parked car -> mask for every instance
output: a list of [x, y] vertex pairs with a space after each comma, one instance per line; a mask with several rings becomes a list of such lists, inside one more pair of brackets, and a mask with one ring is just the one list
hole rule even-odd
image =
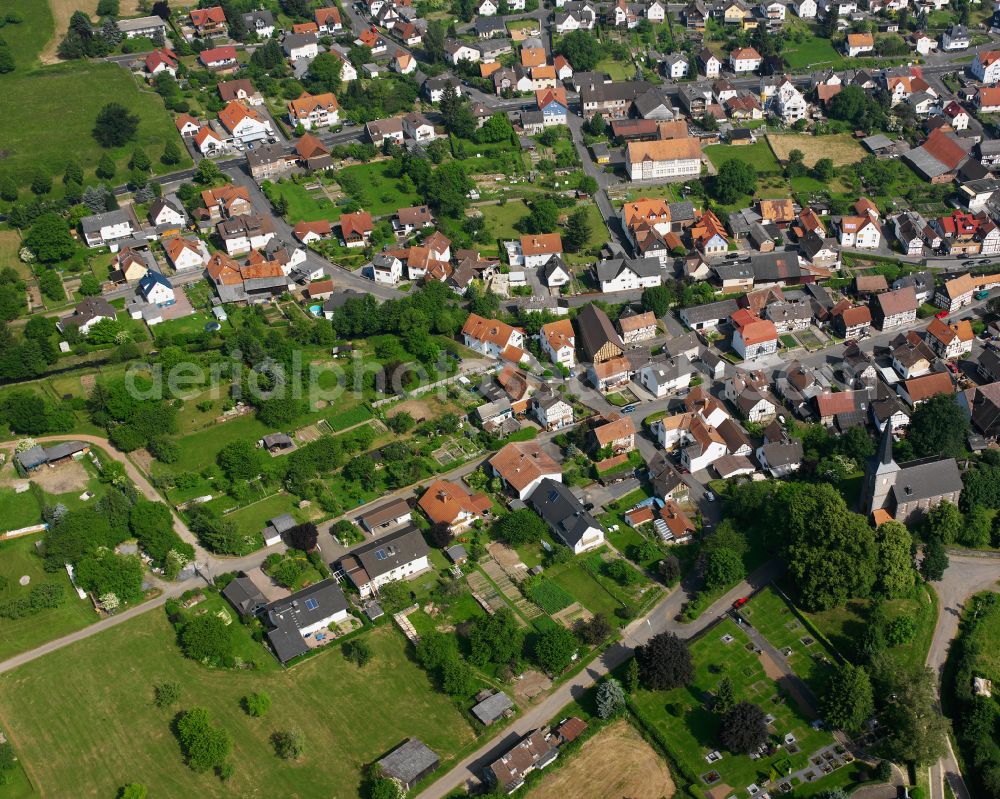
[[741, 597], [733, 602], [733, 608], [736, 609], [743, 607], [749, 601], [750, 597]]
[[935, 318], [942, 319], [948, 316], [948, 310], [941, 310], [935, 314]]

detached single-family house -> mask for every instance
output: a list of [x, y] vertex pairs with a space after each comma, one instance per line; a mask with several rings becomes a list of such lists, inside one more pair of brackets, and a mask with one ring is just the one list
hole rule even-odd
[[269, 643], [279, 660], [284, 663], [307, 653], [311, 648], [309, 643], [317, 634], [327, 630], [330, 626], [347, 619], [349, 606], [346, 597], [336, 580], [330, 578], [314, 584], [266, 606], [264, 610], [269, 628], [266, 634]]
[[472, 494], [456, 483], [442, 480], [438, 480], [428, 486], [417, 504], [432, 523], [447, 525], [452, 535], [457, 535], [465, 531], [476, 522], [488, 518], [492, 507], [489, 497], [481, 493]]
[[772, 321], [759, 319], [747, 309], [741, 309], [731, 316], [734, 328], [732, 344], [734, 350], [745, 360], [751, 360], [766, 355], [776, 353], [778, 344], [778, 336], [777, 329]]
[[130, 208], [126, 207], [100, 214], [84, 217], [80, 220], [80, 227], [85, 241], [90, 248], [113, 245], [116, 241], [132, 237], [138, 228], [137, 222]]
[[419, 528], [410, 523], [402, 528], [386, 534], [371, 542], [358, 547], [342, 557], [337, 566], [358, 590], [362, 599], [378, 594], [378, 589], [387, 583], [411, 578], [429, 569], [429, 549]]
[[345, 246], [350, 247], [363, 247], [368, 244], [374, 225], [371, 214], [363, 211], [357, 211], [352, 213], [340, 215], [341, 236]]
[[498, 320], [484, 318], [476, 314], [470, 314], [461, 331], [464, 345], [473, 350], [493, 358], [502, 358], [517, 364], [525, 357], [523, 331]]
[[603, 545], [604, 541], [604, 532], [600, 525], [567, 486], [560, 481], [545, 477], [532, 492], [528, 500], [530, 505], [549, 526], [554, 536], [572, 550], [574, 554], [580, 554]]
[[870, 33], [851, 33], [847, 35], [845, 42], [845, 47], [848, 57], [857, 57], [865, 53], [870, 53], [874, 51], [874, 36]]
[[335, 96], [331, 93], [312, 95], [305, 92], [298, 98], [287, 103], [288, 118], [290, 123], [294, 128], [300, 125], [307, 130], [313, 130], [336, 125], [339, 121], [339, 105]]
[[170, 280], [158, 272], [151, 269], [139, 280], [138, 291], [146, 302], [157, 307], [167, 307], [175, 304], [175, 293]]
[[563, 319], [542, 325], [540, 332], [540, 341], [542, 350], [554, 364], [560, 365], [570, 369], [575, 365], [575, 334], [570, 319]]
[[493, 475], [500, 478], [505, 487], [523, 501], [528, 499], [544, 479], [550, 482], [562, 480], [562, 472], [558, 463], [535, 441], [509, 443], [499, 450], [488, 462]]

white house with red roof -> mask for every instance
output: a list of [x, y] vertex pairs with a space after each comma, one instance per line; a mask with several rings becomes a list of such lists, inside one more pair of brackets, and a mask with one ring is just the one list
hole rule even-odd
[[772, 321], [759, 319], [748, 309], [737, 310], [731, 317], [734, 328], [732, 345], [734, 350], [745, 360], [751, 360], [764, 355], [774, 354], [777, 350], [778, 342], [778, 332]]
[[485, 318], [471, 313], [461, 331], [464, 344], [471, 349], [493, 358], [503, 359], [516, 363], [528, 357], [524, 350], [524, 332], [498, 320]]
[[955, 101], [953, 100], [946, 105], [942, 111], [943, 115], [949, 120], [949, 123], [954, 130], [959, 131], [966, 130], [969, 125], [969, 115], [966, 110]]
[[176, 78], [178, 63], [176, 54], [171, 50], [167, 48], [159, 48], [148, 54], [145, 60], [145, 67], [147, 74], [153, 77], [162, 72], [165, 72]]
[[989, 51], [980, 51], [974, 55], [970, 66], [970, 70], [973, 76], [983, 83], [992, 85], [1000, 81], [1000, 51], [996, 50]]

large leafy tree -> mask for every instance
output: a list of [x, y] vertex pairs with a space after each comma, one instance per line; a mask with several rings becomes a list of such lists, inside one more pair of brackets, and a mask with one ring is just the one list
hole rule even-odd
[[961, 457], [966, 451], [965, 443], [969, 430], [969, 421], [952, 394], [941, 394], [932, 397], [918, 406], [912, 415], [907, 437], [917, 457], [941, 455], [949, 457]]
[[583, 30], [577, 30], [571, 32], [564, 37], [558, 45], [558, 52], [566, 57], [576, 71], [592, 71], [602, 56], [601, 45], [593, 35]]
[[735, 754], [750, 754], [758, 750], [767, 740], [767, 726], [765, 714], [758, 706], [746, 701], [741, 701], [721, 717], [719, 729], [720, 742], [726, 749]]
[[231, 752], [232, 744], [229, 734], [225, 730], [213, 725], [208, 710], [196, 707], [181, 714], [176, 723], [176, 733], [190, 768], [197, 772], [205, 772], [223, 765]]
[[922, 559], [920, 565], [920, 571], [923, 578], [928, 581], [940, 581], [949, 565], [949, 559], [943, 543], [939, 538], [931, 538], [924, 547]]
[[470, 630], [471, 661], [482, 667], [488, 663], [506, 664], [513, 661], [522, 653], [523, 635], [512, 612], [507, 609], [501, 609], [494, 615], [478, 619]]
[[945, 721], [936, 707], [935, 678], [930, 669], [920, 668], [912, 669], [896, 668], [885, 675], [885, 685], [880, 687], [879, 695], [883, 703], [880, 714], [880, 728], [885, 734], [882, 745], [883, 755], [894, 762], [911, 762], [921, 765], [936, 761], [945, 750], [946, 730]]
[[540, 540], [547, 530], [545, 523], [534, 511], [528, 508], [522, 508], [508, 514], [500, 519], [495, 526], [495, 532], [507, 544], [514, 546]]
[[181, 631], [180, 642], [185, 655], [195, 660], [216, 663], [222, 663], [232, 655], [234, 641], [231, 629], [220, 617], [214, 614], [203, 614], [194, 618], [185, 624]]
[[754, 194], [757, 187], [757, 175], [756, 170], [752, 164], [736, 159], [731, 159], [722, 164], [716, 176], [711, 182], [710, 189], [713, 197], [724, 204], [731, 204], [737, 201], [741, 196]]
[[892, 598], [906, 595], [914, 585], [914, 570], [911, 552], [912, 546], [912, 537], [906, 527], [899, 522], [891, 521], [880, 525], [875, 534], [877, 551], [877, 589], [881, 595]]
[[652, 638], [648, 644], [638, 647], [635, 656], [640, 668], [640, 679], [644, 687], [653, 690], [666, 690], [690, 683], [694, 675], [694, 669], [687, 643], [672, 633], [660, 633]]
[[784, 520], [785, 537], [783, 553], [802, 604], [809, 609], [819, 610], [838, 606], [851, 597], [867, 597], [875, 583], [876, 547], [874, 534], [863, 516], [849, 511], [840, 493], [828, 484], [795, 483], [782, 486], [778, 498]]
[[111, 102], [103, 106], [96, 119], [93, 134], [98, 143], [105, 148], [120, 147], [135, 137], [140, 121], [139, 116], [130, 112], [125, 106], [117, 102]]
[[874, 713], [874, 705], [872, 685], [865, 669], [847, 662], [831, 675], [821, 699], [821, 711], [826, 722], [832, 727], [854, 733], [860, 731], [863, 724]]
[[537, 663], [549, 674], [558, 675], [568, 666], [577, 647], [577, 641], [575, 635], [565, 627], [558, 625], [547, 629], [537, 637], [534, 647], [534, 656]]
[[35, 256], [37, 260], [43, 263], [53, 263], [64, 260], [72, 256], [75, 248], [74, 242], [66, 222], [62, 217], [55, 213], [44, 213], [36, 219], [25, 236], [24, 243]]

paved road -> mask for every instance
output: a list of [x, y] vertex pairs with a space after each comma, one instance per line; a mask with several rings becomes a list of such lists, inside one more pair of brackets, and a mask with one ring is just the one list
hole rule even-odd
[[509, 727], [460, 762], [445, 775], [418, 795], [417, 799], [440, 799], [456, 788], [469, 787], [477, 783], [484, 767], [505, 752], [524, 735], [554, 719], [561, 709], [580, 696], [596, 682], [629, 659], [635, 647], [645, 643], [656, 634], [669, 631], [683, 638], [690, 638], [703, 630], [724, 614], [735, 600], [769, 583], [779, 572], [778, 563], [772, 562], [754, 572], [746, 581], [735, 587], [706, 610], [696, 622], [687, 625], [673, 620], [689, 597], [684, 588], [676, 590], [659, 603], [646, 618], [635, 621], [626, 628], [622, 644], [613, 645], [577, 675], [561, 685], [542, 702], [528, 710]]
[[[942, 581], [933, 585], [939, 597], [938, 620], [925, 664], [934, 671], [939, 682], [952, 640], [957, 636], [961, 614], [967, 599], [974, 594], [985, 590], [1000, 591], [997, 581], [1000, 577], [1000, 559], [959, 554], [950, 554], [950, 564]], [[930, 775], [931, 799], [946, 799], [944, 784], [946, 779], [956, 799], [973, 799], [965, 783], [949, 740], [947, 754], [929, 769]]]

